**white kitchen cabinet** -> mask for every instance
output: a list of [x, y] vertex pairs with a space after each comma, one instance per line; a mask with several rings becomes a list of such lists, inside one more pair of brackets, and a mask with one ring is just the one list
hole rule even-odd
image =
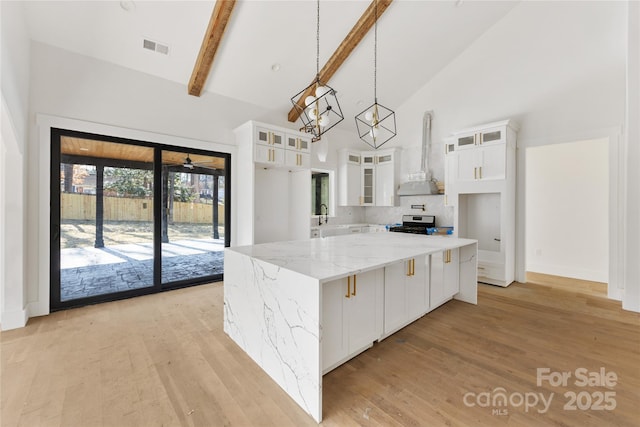
[[428, 256], [421, 256], [395, 263], [385, 267], [384, 300], [384, 323], [383, 332], [385, 337], [389, 335], [425, 314], [429, 309], [429, 265]]
[[434, 309], [450, 299], [459, 292], [459, 250], [456, 248], [434, 253], [430, 255], [430, 298], [429, 305], [430, 309]]
[[339, 153], [338, 182], [339, 186], [338, 193], [338, 206], [359, 206], [361, 193], [361, 157], [360, 152], [345, 149], [341, 149]]
[[257, 144], [268, 145], [277, 148], [285, 148], [285, 133], [281, 131], [270, 129], [265, 127], [255, 126], [255, 143]]
[[456, 236], [478, 240], [478, 281], [501, 286], [507, 286], [515, 280], [515, 200], [516, 178], [516, 149], [517, 127], [511, 120], [505, 121], [484, 125], [454, 133], [453, 145], [446, 145], [447, 149], [453, 148], [456, 158], [455, 167], [456, 173], [447, 176], [451, 183], [445, 183], [455, 192], [448, 197], [455, 200], [456, 206], [454, 210], [454, 232]]
[[390, 151], [388, 152], [381, 152], [375, 156], [375, 196], [374, 198], [376, 206], [387, 206], [391, 207], [396, 205], [396, 193], [397, 181], [395, 175], [397, 172], [397, 168], [395, 162], [394, 163], [395, 152]]
[[381, 305], [382, 301], [383, 269], [377, 269], [322, 284], [322, 360], [323, 374], [372, 346], [374, 341], [378, 340], [382, 332]]
[[[306, 134], [267, 124], [250, 121], [234, 130], [237, 148], [235, 171], [236, 179], [232, 188], [232, 196], [236, 203], [236, 209], [234, 231], [232, 235], [232, 245], [247, 245], [279, 241], [304, 239], [309, 237], [309, 207], [311, 203], [311, 194], [309, 187], [311, 181], [310, 162], [310, 154], [305, 151], [305, 144], [300, 142], [309, 139]], [[294, 136], [293, 149], [287, 149], [286, 141]]]
[[284, 151], [284, 164], [288, 167], [296, 169], [310, 169], [310, 154], [296, 151], [292, 150], [281, 150]]
[[383, 150], [374, 152], [368, 151], [356, 151], [344, 149], [339, 151], [339, 206], [394, 206], [398, 205], [397, 189], [400, 177], [400, 151], [396, 149]]
[[457, 173], [458, 163], [457, 153], [455, 149], [455, 142], [451, 141], [447, 141], [445, 144], [445, 179], [444, 206], [456, 206], [457, 202], [455, 187]]
[[[362, 156], [361, 175], [361, 187], [360, 206], [373, 206], [375, 203], [375, 178], [376, 170], [373, 162], [374, 156]], [[367, 160], [371, 160], [371, 162], [367, 162]]]
[[461, 150], [456, 153], [457, 159], [457, 182], [467, 181], [494, 180], [501, 180], [505, 179], [506, 167], [506, 144], [493, 144], [472, 149], [467, 149]]
[[299, 135], [287, 134], [286, 137], [286, 149], [288, 150], [300, 152], [305, 153], [311, 153], [311, 138]]
[[505, 143], [507, 132], [503, 122], [481, 126], [477, 128], [463, 131], [456, 133], [456, 144], [458, 151], [479, 146]]
[[274, 166], [282, 166], [285, 162], [285, 150], [281, 148], [275, 148], [271, 146], [267, 145], [255, 144], [255, 162], [257, 163]]

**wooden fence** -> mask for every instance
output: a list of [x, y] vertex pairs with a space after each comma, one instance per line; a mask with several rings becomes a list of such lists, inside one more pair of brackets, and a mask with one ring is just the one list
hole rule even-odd
[[[104, 196], [104, 221], [143, 221], [148, 222], [153, 220], [153, 201], [149, 199], [142, 199], [111, 197]], [[61, 220], [95, 220], [96, 196], [91, 194], [61, 193]], [[202, 223], [211, 224], [213, 220], [213, 206], [210, 204], [190, 202], [173, 202], [173, 223]], [[218, 205], [219, 224], [224, 226], [224, 205]]]

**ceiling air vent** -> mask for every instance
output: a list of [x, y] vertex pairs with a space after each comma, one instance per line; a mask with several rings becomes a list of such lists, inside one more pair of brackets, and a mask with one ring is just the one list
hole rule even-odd
[[149, 50], [157, 52], [166, 55], [168, 55], [169, 50], [169, 46], [147, 39], [143, 39], [143, 48]]

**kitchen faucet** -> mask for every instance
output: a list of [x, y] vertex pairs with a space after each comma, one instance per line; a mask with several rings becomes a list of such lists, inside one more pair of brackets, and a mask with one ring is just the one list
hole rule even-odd
[[326, 208], [325, 209], [325, 217], [324, 222], [325, 224], [328, 223], [328, 209], [327, 205], [323, 203], [323, 204], [320, 205], [320, 214], [318, 217], [318, 225], [322, 225], [323, 224], [322, 217], [322, 207]]

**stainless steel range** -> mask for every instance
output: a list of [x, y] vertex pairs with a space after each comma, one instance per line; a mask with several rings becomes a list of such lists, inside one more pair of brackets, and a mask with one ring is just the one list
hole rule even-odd
[[388, 231], [396, 232], [400, 232], [416, 234], [427, 234], [427, 229], [435, 227], [435, 215], [403, 215], [402, 220], [403, 220], [402, 225], [395, 226], [391, 226]]

